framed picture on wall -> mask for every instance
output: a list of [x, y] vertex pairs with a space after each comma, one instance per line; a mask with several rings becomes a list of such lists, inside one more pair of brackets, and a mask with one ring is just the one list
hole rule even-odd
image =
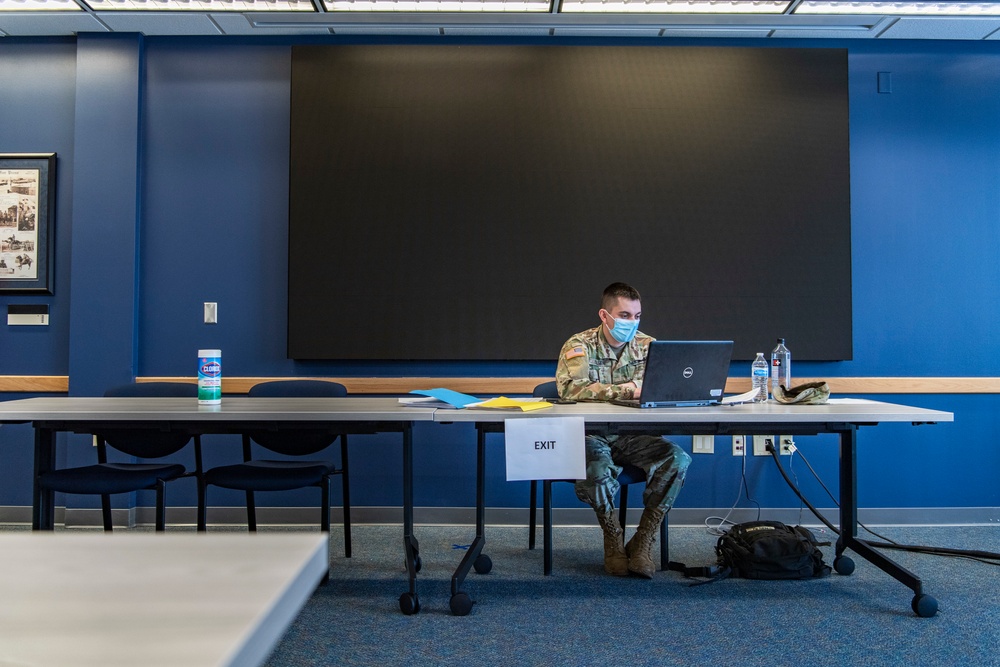
[[0, 154], [0, 292], [52, 294], [52, 248], [55, 195], [55, 177], [56, 153]]

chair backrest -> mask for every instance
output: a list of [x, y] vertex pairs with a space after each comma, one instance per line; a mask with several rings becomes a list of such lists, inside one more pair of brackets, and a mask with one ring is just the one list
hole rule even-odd
[[[110, 446], [129, 455], [144, 458], [158, 458], [170, 455], [182, 449], [191, 439], [191, 435], [185, 433], [165, 432], [154, 429], [129, 429], [96, 433]], [[116, 386], [105, 391], [104, 397], [138, 397], [159, 398], [168, 397], [197, 398], [198, 392], [197, 385], [192, 383], [170, 382], [151, 382]]]
[[[296, 429], [291, 431], [274, 432], [270, 431], [257, 431], [247, 434], [257, 443], [270, 451], [291, 456], [300, 456], [313, 454], [330, 446], [341, 434], [324, 430]], [[260, 383], [253, 386], [247, 394], [252, 398], [336, 398], [348, 396], [345, 386], [339, 383], [320, 380], [278, 380]]]
[[277, 380], [258, 383], [252, 387], [247, 394], [251, 397], [343, 397], [347, 396], [346, 386], [336, 382], [317, 380]]
[[196, 398], [198, 394], [197, 384], [182, 382], [147, 382], [121, 385], [110, 388], [104, 392], [104, 397], [175, 397]]
[[533, 397], [548, 399], [558, 399], [559, 395], [556, 381], [543, 382], [535, 387], [533, 393]]

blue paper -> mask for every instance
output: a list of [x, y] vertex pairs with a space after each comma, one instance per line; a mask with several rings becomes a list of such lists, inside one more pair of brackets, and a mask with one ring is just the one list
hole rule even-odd
[[437, 388], [426, 390], [414, 390], [409, 393], [430, 397], [457, 408], [463, 408], [471, 404], [480, 402], [483, 399], [444, 388]]

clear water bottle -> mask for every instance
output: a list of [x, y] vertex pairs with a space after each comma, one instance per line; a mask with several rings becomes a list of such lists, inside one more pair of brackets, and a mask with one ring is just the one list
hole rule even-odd
[[785, 338], [777, 338], [777, 345], [771, 353], [771, 394], [775, 394], [779, 385], [784, 386], [786, 389], [791, 387], [791, 376], [790, 372], [791, 364], [791, 356], [790, 352], [785, 345]]
[[752, 364], [752, 388], [758, 392], [752, 400], [755, 403], [766, 402], [768, 398], [768, 385], [769, 373], [768, 364], [762, 352], [758, 352], [756, 358]]

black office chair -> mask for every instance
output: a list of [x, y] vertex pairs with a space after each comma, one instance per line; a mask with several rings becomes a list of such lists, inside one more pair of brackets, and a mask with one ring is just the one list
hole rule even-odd
[[[619, 521], [623, 529], [626, 525], [628, 502], [628, 489], [631, 484], [645, 483], [646, 479], [645, 471], [636, 466], [626, 464], [616, 480], [620, 483], [619, 502]], [[575, 480], [543, 480], [543, 504], [544, 534], [548, 537], [543, 541], [547, 547], [551, 542], [551, 485], [553, 481], [575, 483]], [[530, 485], [529, 549], [535, 549], [537, 494], [537, 480], [531, 480]], [[660, 527], [660, 548], [661, 570], [668, 570], [668, 517], [666, 513]], [[556, 381], [550, 381], [536, 386], [533, 392], [534, 397], [546, 399], [559, 399]], [[544, 574], [548, 576], [551, 572], [551, 553], [545, 552], [544, 557]]]
[[[192, 438], [190, 434], [152, 429], [129, 428], [96, 433], [98, 463], [94, 465], [54, 470], [40, 475], [37, 481], [40, 486], [53, 491], [71, 494], [101, 495], [104, 531], [112, 531], [112, 516], [110, 495], [149, 489], [156, 489], [156, 531], [165, 531], [165, 482], [189, 476], [200, 477], [201, 467], [200, 439], [194, 435], [196, 471], [188, 472], [184, 465], [163, 463], [108, 463], [107, 447], [137, 458], [146, 459], [164, 458], [181, 450]], [[128, 384], [105, 391], [105, 397], [179, 397], [196, 399], [198, 386], [188, 383], [166, 382]]]
[[[351, 536], [348, 461], [348, 446], [346, 434], [324, 429], [299, 428], [286, 431], [256, 431], [243, 434], [243, 463], [212, 468], [204, 472], [199, 496], [198, 531], [207, 530], [207, 486], [213, 486], [245, 491], [249, 531], [257, 531], [254, 491], [281, 491], [315, 486], [321, 489], [321, 530], [330, 533], [330, 478], [334, 475], [342, 475], [343, 520], [346, 557], [351, 557]], [[316, 380], [281, 380], [261, 383], [253, 386], [248, 393], [251, 398], [320, 398], [343, 397], [347, 395], [346, 387], [338, 383]], [[271, 452], [293, 457], [311, 456], [331, 446], [339, 437], [341, 446], [341, 465], [339, 469], [333, 462], [321, 460], [254, 460], [252, 456], [252, 441]]]

